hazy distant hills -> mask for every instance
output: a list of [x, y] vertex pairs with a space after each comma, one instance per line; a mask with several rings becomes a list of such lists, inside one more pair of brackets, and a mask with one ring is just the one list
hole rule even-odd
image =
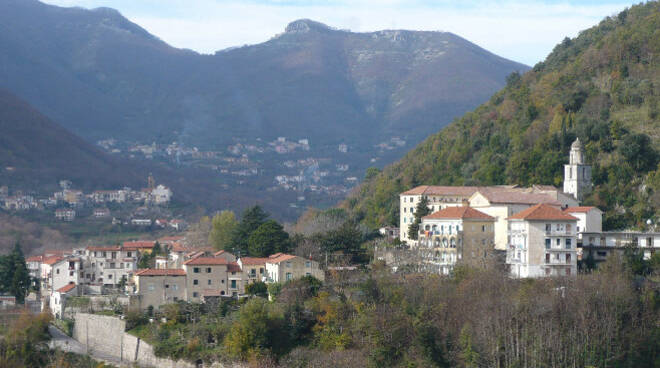
[[0, 89], [0, 152], [0, 183], [14, 183], [12, 189], [30, 189], [46, 186], [55, 187], [58, 180], [71, 179], [83, 188], [93, 188], [97, 187], [120, 188], [125, 185], [138, 185], [144, 182], [144, 177], [140, 177], [131, 166], [110, 157], [95, 147], [56, 124], [24, 102], [6, 91]]
[[446, 124], [454, 117], [476, 106], [504, 85], [505, 76], [515, 70], [527, 70], [525, 66], [496, 56], [453, 34], [441, 32], [384, 31], [372, 33], [355, 33], [337, 30], [309, 20], [300, 20], [289, 24], [285, 32], [262, 44], [221, 51], [213, 55], [203, 55], [171, 47], [111, 9], [103, 8], [91, 10], [50, 6], [34, 0], [2, 0], [0, 7], [0, 84], [73, 132], [91, 141], [108, 137], [141, 142], [169, 142], [176, 140], [206, 148], [222, 149], [235, 138], [270, 138], [284, 136], [296, 139], [309, 138], [312, 145], [322, 146], [345, 142], [369, 151], [382, 138], [400, 136], [412, 144]]

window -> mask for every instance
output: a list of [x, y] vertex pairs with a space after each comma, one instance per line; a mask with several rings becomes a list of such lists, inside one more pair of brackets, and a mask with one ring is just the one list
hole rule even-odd
[[75, 272], [71, 271], [69, 272], [69, 276], [73, 276], [73, 273]]
[[207, 285], [211, 285], [212, 284], [212, 280], [210, 279], [207, 280]]
[[116, 259], [116, 252], [111, 252], [111, 257], [112, 259]]
[[305, 263], [305, 267], [310, 268], [311, 266], [311, 261], [306, 261]]
[[[178, 290], [179, 288], [177, 284], [173, 284], [172, 287], [173, 290]], [[175, 299], [176, 301], [176, 298]]]
[[286, 262], [286, 266], [287, 268], [291, 268], [291, 262]]
[[198, 285], [198, 280], [196, 279], [193, 280], [193, 285]]
[[102, 253], [102, 257], [106, 258], [104, 257], [106, 257], [106, 253], [104, 250]]
[[607, 256], [607, 252], [605, 251], [598, 251], [597, 254], [599, 257], [605, 257]]
[[404, 213], [408, 212], [407, 211], [407, 209], [405, 206], [404, 208]]
[[60, 272], [60, 270], [58, 269], [56, 269], [56, 274], [59, 274]]
[[128, 251], [130, 252], [127, 252], [127, 257], [132, 257], [132, 252]]
[[570, 263], [571, 261], [571, 255], [572, 254], [568, 253], [566, 255], [566, 263]]
[[200, 268], [198, 267], [194, 267], [193, 270], [194, 273], [200, 273]]
[[154, 291], [155, 289], [155, 285], [153, 283], [149, 283], [147, 286], [148, 290], [150, 291]]
[[561, 241], [562, 240], [558, 238], [557, 240], [556, 238], [556, 245], [559, 246], [560, 246]]
[[111, 275], [110, 273], [108, 276], [108, 279], [112, 279], [113, 277], [112, 273]]
[[115, 266], [117, 265], [114, 263], [110, 263], [110, 268], [112, 269], [117, 268]]
[[407, 223], [407, 218], [404, 217], [404, 223]]
[[231, 280], [231, 283], [230, 288], [235, 289], [236, 289], [237, 286], [236, 281], [237, 280]]
[[292, 280], [293, 276], [292, 273], [286, 273], [286, 281]]
[[262, 268], [260, 268], [260, 272], [259, 272], [262, 276], [264, 273], [264, 269]]
[[567, 224], [566, 227], [566, 231], [567, 233], [571, 233], [572, 227], [572, 225], [571, 224]]
[[173, 301], [176, 301], [174, 302], [178, 301], [178, 297], [173, 297]]
[[569, 238], [565, 240], [565, 248], [567, 249], [571, 249], [572, 245], [572, 239]]
[[550, 255], [551, 254], [547, 253], [545, 255], [545, 261], [546, 263], [550, 263]]
[[212, 270], [209, 266], [206, 270], [206, 273], [211, 273], [212, 271]]
[[220, 295], [221, 293], [221, 295], [225, 295], [225, 291], [221, 291]]
[[545, 247], [546, 249], [550, 249], [551, 247], [551, 239], [547, 238], [545, 240]]
[[486, 230], [486, 226], [484, 225], [482, 225], [482, 232], [485, 232]]
[[547, 232], [551, 232], [551, 224], [545, 224], [545, 231]]
[[200, 295], [199, 294], [198, 292], [193, 292], [193, 297], [196, 298]]
[[224, 284], [225, 282], [224, 278], [222, 281], [221, 279], [221, 283]]
[[251, 269], [250, 272], [250, 276], [252, 277], [256, 277], [256, 269]]
[[169, 284], [165, 284], [165, 287], [166, 289], [169, 288]]

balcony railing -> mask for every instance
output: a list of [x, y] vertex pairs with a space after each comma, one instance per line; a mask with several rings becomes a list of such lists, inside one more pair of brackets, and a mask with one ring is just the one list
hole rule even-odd
[[573, 236], [576, 234], [571, 230], [549, 230], [551, 231], [546, 230], [545, 233], [546, 236]]

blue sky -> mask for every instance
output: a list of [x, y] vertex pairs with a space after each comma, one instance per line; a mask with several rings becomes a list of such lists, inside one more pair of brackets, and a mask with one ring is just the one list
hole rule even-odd
[[361, 32], [390, 29], [449, 31], [465, 38], [501, 56], [530, 65], [544, 59], [554, 46], [566, 36], [573, 37], [581, 30], [594, 25], [606, 16], [615, 14], [634, 3], [630, 1], [612, 0], [552, 1], [531, 0], [527, 1], [515, 0], [494, 1], [490, 0], [438, 1], [422, 0], [171, 0], [41, 0], [52, 5], [92, 8], [103, 6], [117, 9], [126, 17], [173, 46], [192, 49], [202, 53], [209, 53], [229, 47], [262, 42], [281, 32], [290, 21], [302, 18], [310, 18], [338, 28]]

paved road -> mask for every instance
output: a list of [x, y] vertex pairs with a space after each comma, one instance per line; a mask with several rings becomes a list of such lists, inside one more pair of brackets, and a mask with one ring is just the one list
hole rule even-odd
[[116, 358], [109, 355], [98, 352], [88, 351], [85, 345], [70, 337], [55, 327], [51, 325], [49, 327], [49, 332], [52, 338], [48, 346], [52, 349], [58, 348], [63, 351], [84, 355], [89, 355], [96, 360], [105, 362], [114, 365], [121, 365], [121, 362]]

